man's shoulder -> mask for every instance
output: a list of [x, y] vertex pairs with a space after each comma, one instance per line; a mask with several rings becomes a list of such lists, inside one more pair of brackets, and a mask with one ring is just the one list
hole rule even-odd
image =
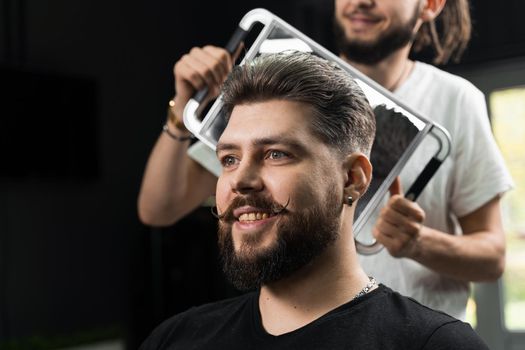
[[469, 324], [456, 320], [455, 321], [449, 322], [442, 325], [434, 331], [425, 344], [424, 349], [428, 350], [435, 349], [444, 349], [451, 348], [467, 350], [489, 350], [488, 346], [483, 341], [474, 331]]
[[231, 322], [233, 318], [239, 318], [246, 316], [245, 309], [250, 307], [252, 300], [258, 296], [257, 292], [252, 292], [236, 297], [202, 305], [201, 306], [193, 307], [166, 320], [154, 329], [154, 330], [141, 346], [141, 349], [165, 349], [175, 344], [186, 344], [201, 341], [206, 341], [206, 337], [214, 333], [217, 329]]
[[432, 309], [409, 297], [404, 296], [394, 291], [387, 287], [384, 287], [383, 292], [384, 296], [376, 306], [382, 309], [385, 322], [389, 323], [388, 327], [401, 328], [408, 334], [418, 334], [419, 340], [425, 344], [424, 349], [430, 349], [439, 348], [439, 346], [458, 346], [463, 349], [486, 349], [486, 346], [469, 324], [463, 322], [443, 312]]
[[384, 297], [377, 303], [377, 307], [382, 308], [393, 316], [393, 319], [400, 318], [407, 320], [413, 320], [413, 324], [427, 327], [432, 325], [436, 326], [458, 320], [443, 312], [435, 310], [424, 305], [412, 298], [403, 295], [387, 287], [382, 285], [382, 292]]

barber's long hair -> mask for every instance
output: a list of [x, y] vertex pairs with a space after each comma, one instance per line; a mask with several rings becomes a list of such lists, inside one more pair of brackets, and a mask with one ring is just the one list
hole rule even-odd
[[418, 52], [430, 45], [431, 45], [435, 53], [433, 61], [434, 64], [445, 64], [451, 59], [455, 62], [459, 61], [469, 42], [471, 35], [471, 21], [469, 4], [468, 0], [447, 0], [447, 1], [440, 15], [433, 21], [424, 23], [417, 34], [412, 48], [414, 52]]

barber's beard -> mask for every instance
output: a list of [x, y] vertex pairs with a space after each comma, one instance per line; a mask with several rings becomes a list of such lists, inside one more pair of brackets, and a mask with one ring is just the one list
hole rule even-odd
[[333, 27], [336, 44], [340, 54], [353, 62], [361, 64], [370, 65], [376, 64], [383, 60], [396, 51], [402, 48], [414, 40], [415, 36], [413, 32], [420, 13], [419, 7], [417, 7], [412, 17], [407, 23], [401, 24], [383, 33], [373, 42], [367, 42], [357, 39], [347, 38], [343, 27], [335, 17]]
[[[284, 210], [278, 214], [278, 221], [276, 225], [277, 234], [275, 239], [270, 246], [263, 248], [257, 248], [260, 238], [246, 239], [242, 241], [236, 253], [232, 235], [232, 223], [227, 220], [219, 220], [219, 247], [223, 264], [223, 269], [228, 280], [239, 290], [248, 290], [257, 288], [264, 284], [280, 280], [289, 276], [311, 262], [336, 240], [339, 234], [341, 201], [335, 193], [328, 193], [326, 202], [307, 208], [299, 212]], [[277, 205], [272, 200], [258, 197], [244, 197], [242, 203], [261, 208], [270, 208]], [[229, 205], [234, 209], [240, 205]], [[264, 231], [263, 235], [272, 234]]]

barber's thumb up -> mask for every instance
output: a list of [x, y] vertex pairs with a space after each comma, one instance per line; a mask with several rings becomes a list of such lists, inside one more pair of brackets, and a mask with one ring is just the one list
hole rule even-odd
[[390, 197], [386, 205], [381, 210], [377, 221], [371, 233], [379, 243], [383, 244], [390, 254], [395, 257], [406, 257], [411, 258], [418, 254], [418, 244], [425, 217], [425, 213], [417, 203], [409, 200], [404, 197], [401, 183], [398, 176], [392, 184], [390, 188]]

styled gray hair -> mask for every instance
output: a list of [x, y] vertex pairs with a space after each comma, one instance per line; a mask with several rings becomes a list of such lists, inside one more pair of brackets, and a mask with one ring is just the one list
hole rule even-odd
[[375, 119], [373, 111], [361, 89], [348, 73], [335, 64], [312, 54], [296, 51], [287, 51], [275, 54], [264, 54], [241, 66], [235, 67], [222, 87], [223, 101], [227, 120], [236, 105], [267, 101], [273, 99], [285, 100], [304, 103], [312, 107], [313, 115], [311, 126], [312, 133], [318, 137], [323, 142], [339, 151], [342, 156], [358, 151], [369, 155], [375, 133]]

